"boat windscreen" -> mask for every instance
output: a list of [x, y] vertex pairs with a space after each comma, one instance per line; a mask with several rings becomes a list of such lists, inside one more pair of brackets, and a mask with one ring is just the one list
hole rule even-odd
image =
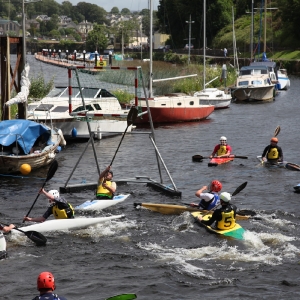
[[55, 105], [51, 104], [41, 104], [34, 110], [37, 111], [48, 111]]
[[51, 112], [64, 112], [68, 111], [69, 107], [67, 106], [58, 106], [54, 108]]
[[67, 87], [56, 87], [54, 88], [48, 93], [46, 97], [58, 97], [64, 94], [66, 96], [68, 95], [67, 90], [68, 92]]

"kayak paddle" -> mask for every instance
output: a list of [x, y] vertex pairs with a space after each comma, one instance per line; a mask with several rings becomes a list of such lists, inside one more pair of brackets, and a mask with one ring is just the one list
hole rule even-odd
[[138, 112], [137, 108], [133, 107], [132, 106], [127, 116], [127, 126], [122, 137], [115, 153], [110, 164], [111, 167], [112, 165], [112, 164], [118, 151], [120, 146], [127, 131], [129, 126], [132, 125], [136, 118], [138, 114]]
[[274, 137], [275, 137], [279, 134], [281, 129], [279, 125], [278, 125], [275, 130], [274, 133]]
[[[210, 159], [210, 157], [204, 157], [201, 155], [196, 155], [192, 156], [192, 161], [197, 162], [202, 162], [203, 159]], [[233, 158], [248, 159], [248, 157], [246, 156], [230, 155], [228, 156], [222, 156], [225, 158]]]
[[130, 300], [135, 299], [137, 298], [136, 294], [122, 294], [114, 296], [104, 299], [107, 300]]
[[[58, 167], [58, 164], [56, 160], [54, 160], [51, 164], [47, 174], [47, 176], [43, 184], [41, 189], [43, 189], [46, 183], [47, 182], [53, 177]], [[26, 215], [27, 218], [30, 213], [37, 200], [39, 197], [40, 193], [39, 192], [31, 207]], [[25, 222], [23, 219], [23, 223]]]
[[[34, 231], [24, 231], [16, 227], [12, 229], [14, 229], [23, 233], [24, 234], [38, 246], [42, 246], [46, 244], [47, 240], [47, 238], [45, 236], [38, 232]], [[0, 223], [6, 226], [10, 226], [6, 224], [5, 224], [0, 221]]]

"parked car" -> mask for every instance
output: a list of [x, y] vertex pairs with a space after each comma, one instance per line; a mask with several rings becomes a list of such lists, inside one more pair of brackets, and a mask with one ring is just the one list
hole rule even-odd
[[[185, 50], [188, 50], [189, 48], [189, 44], [186, 44], [184, 47]], [[190, 46], [190, 49], [193, 49], [194, 47], [192, 43]]]

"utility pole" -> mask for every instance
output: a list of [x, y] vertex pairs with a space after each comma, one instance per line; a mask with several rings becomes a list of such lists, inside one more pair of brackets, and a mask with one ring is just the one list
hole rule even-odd
[[188, 47], [188, 64], [190, 64], [190, 58], [191, 42], [191, 24], [195, 22], [193, 21], [191, 21], [191, 14], [188, 22], [187, 20], [186, 23], [190, 24], [189, 25], [189, 32]]

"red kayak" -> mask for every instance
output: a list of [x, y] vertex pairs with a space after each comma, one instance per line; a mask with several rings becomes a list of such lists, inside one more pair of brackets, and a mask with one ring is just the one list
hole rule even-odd
[[208, 166], [217, 166], [221, 164], [227, 163], [234, 160], [234, 156], [232, 157], [222, 157], [220, 158], [216, 157], [212, 158], [208, 164]]

